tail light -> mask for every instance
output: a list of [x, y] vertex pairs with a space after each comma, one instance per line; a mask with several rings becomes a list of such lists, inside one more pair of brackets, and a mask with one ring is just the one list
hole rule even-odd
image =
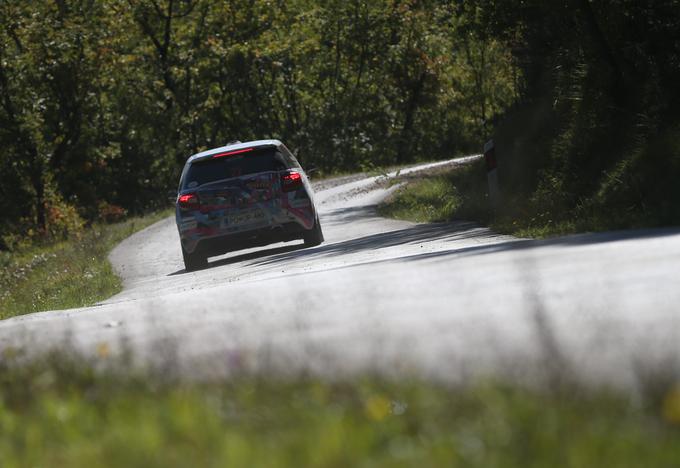
[[282, 175], [281, 177], [282, 191], [286, 192], [295, 191], [303, 186], [302, 177], [300, 173], [296, 172], [289, 172]]
[[195, 210], [200, 208], [200, 202], [197, 194], [193, 193], [184, 194], [179, 196], [177, 202], [181, 210]]

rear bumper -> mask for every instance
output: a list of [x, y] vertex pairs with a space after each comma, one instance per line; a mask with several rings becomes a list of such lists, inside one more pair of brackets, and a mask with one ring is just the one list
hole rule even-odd
[[[177, 207], [176, 216], [178, 231], [183, 249], [186, 253], [213, 256], [232, 251], [302, 238], [305, 231], [313, 228], [316, 211], [310, 198], [304, 190], [288, 192], [280, 197], [265, 201], [245, 203], [239, 207], [225, 206], [203, 206], [199, 209], [183, 211]], [[249, 212], [259, 212], [261, 216], [256, 219], [232, 219]]]
[[182, 244], [185, 250], [189, 253], [199, 253], [206, 256], [213, 256], [223, 254], [228, 252], [266, 245], [274, 243], [290, 241], [302, 238], [306, 229], [301, 225], [295, 222], [291, 222], [275, 227], [268, 227], [211, 237], [203, 238], [196, 240], [186, 239], [182, 239]]

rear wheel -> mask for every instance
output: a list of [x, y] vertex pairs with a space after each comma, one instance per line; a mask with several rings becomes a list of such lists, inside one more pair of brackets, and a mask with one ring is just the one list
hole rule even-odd
[[324, 241], [324, 238], [318, 215], [316, 215], [314, 227], [310, 230], [304, 233], [304, 243], [306, 247], [311, 247], [319, 245]]
[[186, 271], [193, 271], [201, 269], [207, 267], [207, 257], [199, 253], [195, 253], [191, 254], [185, 251], [182, 246], [182, 253]]

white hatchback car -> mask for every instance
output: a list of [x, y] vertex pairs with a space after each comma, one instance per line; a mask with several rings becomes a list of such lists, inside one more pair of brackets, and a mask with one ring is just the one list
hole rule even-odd
[[313, 192], [304, 171], [292, 153], [279, 140], [261, 140], [233, 144], [192, 155], [187, 161], [181, 175], [176, 203], [176, 219], [186, 271], [206, 267], [208, 257], [236, 250], [278, 242], [303, 239], [306, 246], [320, 245], [324, 239], [313, 197]]

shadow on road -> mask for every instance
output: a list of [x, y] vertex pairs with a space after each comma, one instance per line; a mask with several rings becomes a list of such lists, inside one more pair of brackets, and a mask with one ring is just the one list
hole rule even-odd
[[368, 219], [377, 216], [376, 211], [376, 205], [370, 205], [368, 206], [352, 207], [336, 209], [330, 212], [322, 218], [322, 226], [331, 226], [340, 225], [356, 221]]
[[[647, 229], [580, 234], [541, 240], [517, 239], [495, 233], [489, 229], [468, 221], [456, 221], [444, 223], [419, 224], [403, 229], [379, 233], [334, 243], [326, 244], [307, 250], [302, 244], [258, 250], [220, 259], [209, 264], [208, 268], [248, 261], [247, 266], [269, 266], [284, 262], [301, 259], [314, 260], [367, 251], [372, 251], [401, 245], [418, 244], [435, 241], [451, 243], [451, 248], [438, 251], [399, 257], [403, 261], [413, 261], [453, 255], [478, 255], [512, 250], [529, 249], [551, 246], [578, 246], [592, 244], [619, 242], [637, 239], [680, 235], [680, 228]], [[374, 216], [374, 207], [369, 206], [334, 210], [323, 217], [323, 224], [327, 226], [340, 225], [368, 218]], [[459, 241], [480, 241], [479, 245], [455, 246]], [[167, 276], [185, 273], [185, 270], [179, 270]]]
[[[205, 269], [242, 262], [278, 254], [283, 254], [306, 248], [303, 244], [296, 244], [292, 245], [287, 245], [282, 247], [263, 249], [255, 251], [219, 259], [208, 263], [208, 265]], [[186, 273], [188, 273], [184, 268], [171, 273], [165, 276], [174, 276]]]
[[[248, 265], [259, 266], [272, 265], [281, 262], [304, 258], [308, 260], [331, 257], [410, 244], [419, 244], [434, 241], [454, 242], [475, 239], [492, 242], [496, 238], [506, 238], [473, 223], [461, 222], [425, 224], [417, 225], [404, 229], [380, 233], [329, 244], [323, 244], [316, 248], [289, 252], [269, 256], [253, 261]], [[511, 241], [497, 242], [492, 245], [484, 245], [479, 248], [488, 248], [502, 246], [509, 248], [510, 244], [522, 243], [521, 239]], [[452, 254], [462, 249], [456, 249], [452, 244], [452, 249], [439, 254]]]
[[[419, 260], [450, 255], [473, 254], [478, 255], [511, 250], [530, 249], [551, 246], [576, 246], [627, 241], [630, 240], [680, 235], [680, 228], [634, 230], [579, 234], [543, 240], [519, 239], [508, 240], [507, 236], [499, 235], [488, 229], [470, 222], [458, 222], [423, 224], [403, 229], [381, 233], [335, 243], [322, 245], [313, 249], [299, 250], [264, 256], [250, 263], [255, 266], [272, 265], [281, 262], [303, 258], [308, 259], [316, 259], [409, 244], [417, 244], [433, 241], [452, 242], [451, 249], [406, 256], [400, 259], [407, 261]], [[484, 244], [456, 248], [455, 242], [476, 239]]]

